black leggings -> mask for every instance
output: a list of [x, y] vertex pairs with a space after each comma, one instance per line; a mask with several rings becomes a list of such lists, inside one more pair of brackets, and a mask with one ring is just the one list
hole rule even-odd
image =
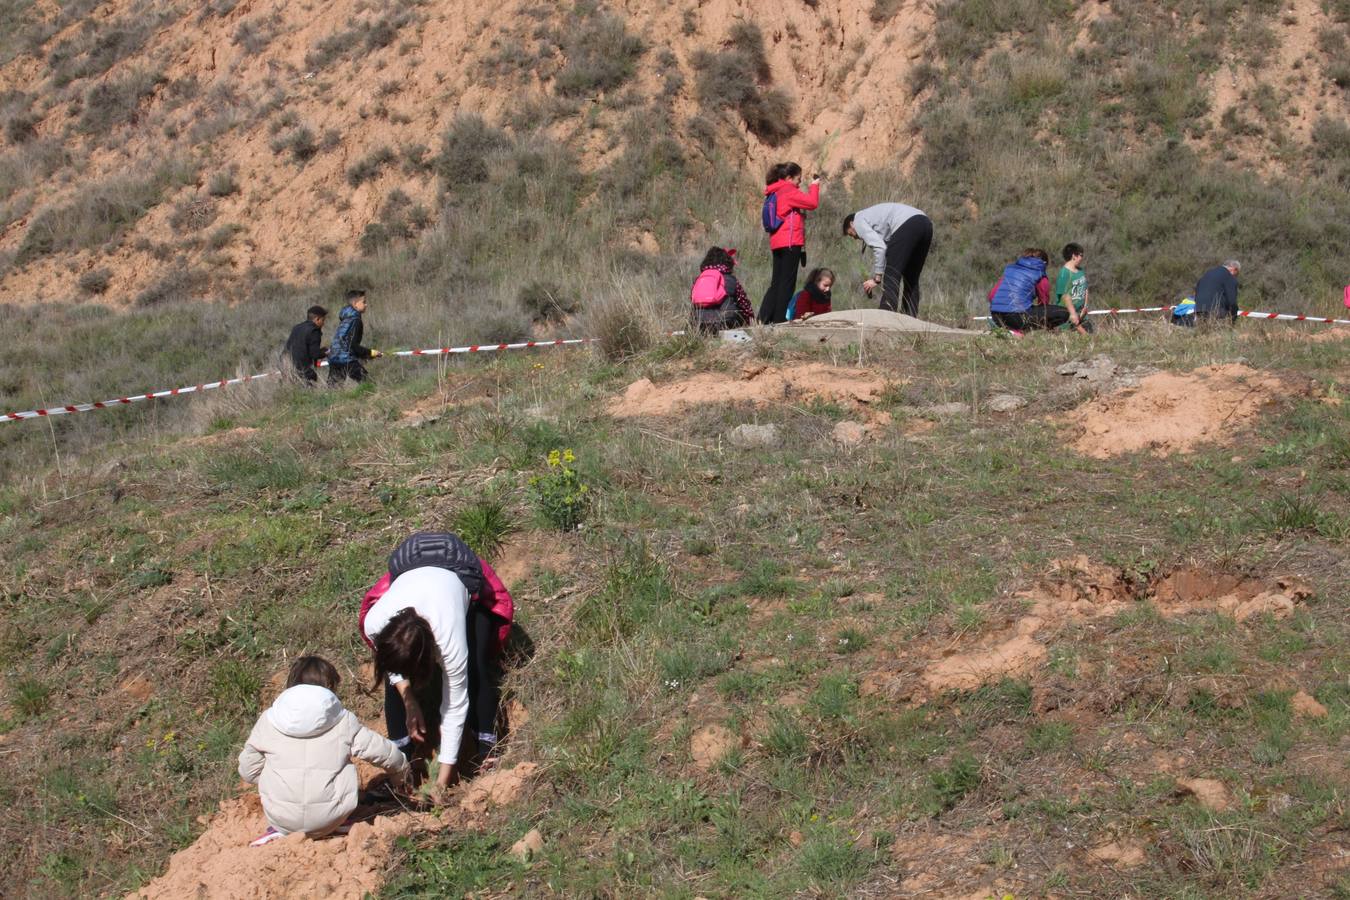
[[[466, 729], [476, 741], [478, 734], [496, 734], [501, 674], [496, 652], [495, 635], [502, 620], [476, 603], [470, 603], [466, 626], [469, 656], [467, 670], [469, 701]], [[428, 745], [434, 748], [440, 745], [442, 673], [438, 668], [432, 679], [421, 685], [415, 685], [413, 692], [423, 712], [428, 732]], [[405, 705], [398, 690], [386, 682], [384, 708], [386, 726], [389, 739], [397, 743], [408, 737]]]
[[931, 247], [933, 236], [932, 221], [925, 215], [916, 215], [905, 221], [887, 242], [880, 309], [895, 311], [903, 287], [903, 296], [900, 300], [900, 311], [909, 316], [917, 317], [920, 300], [919, 280]]
[[763, 298], [758, 315], [759, 322], [765, 324], [785, 322], [787, 308], [796, 290], [797, 271], [800, 265], [804, 250], [801, 246], [772, 250], [773, 263], [771, 283]]
[[1069, 321], [1069, 311], [1061, 305], [1050, 305], [1048, 306], [1033, 306], [1025, 312], [1018, 313], [1000, 312], [991, 312], [992, 320], [996, 326], [1013, 330], [1024, 331], [1040, 329], [1051, 330]]

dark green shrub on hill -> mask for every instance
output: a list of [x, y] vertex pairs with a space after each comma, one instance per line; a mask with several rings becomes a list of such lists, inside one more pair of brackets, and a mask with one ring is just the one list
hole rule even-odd
[[697, 51], [691, 60], [697, 72], [697, 88], [700, 101], [707, 108], [736, 111], [751, 133], [770, 146], [777, 146], [795, 134], [797, 129], [791, 120], [793, 109], [792, 99], [783, 90], [772, 85], [761, 33], [752, 23], [737, 23], [729, 37], [727, 47], [718, 51]]
[[559, 94], [569, 97], [591, 96], [611, 91], [621, 86], [631, 78], [645, 49], [641, 40], [627, 32], [623, 18], [607, 13], [594, 12], [583, 17], [576, 17], [558, 39], [567, 61], [556, 76], [555, 85]]

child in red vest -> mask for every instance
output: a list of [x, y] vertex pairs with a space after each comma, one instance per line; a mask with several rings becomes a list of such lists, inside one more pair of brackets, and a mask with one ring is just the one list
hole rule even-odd
[[806, 286], [798, 293], [789, 306], [787, 318], [790, 321], [805, 319], [815, 315], [831, 312], [832, 308], [831, 289], [836, 276], [831, 269], [821, 267], [811, 270], [807, 277]]

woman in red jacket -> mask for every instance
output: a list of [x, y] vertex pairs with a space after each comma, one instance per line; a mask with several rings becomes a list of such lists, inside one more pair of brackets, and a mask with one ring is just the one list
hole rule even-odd
[[[768, 171], [764, 192], [766, 203], [764, 226], [769, 233], [773, 260], [771, 283], [762, 301], [758, 317], [761, 323], [768, 324], [786, 321], [786, 310], [796, 290], [797, 269], [803, 264], [805, 239], [804, 212], [817, 209], [819, 202], [819, 176], [814, 176], [807, 191], [801, 191], [802, 169], [798, 164], [791, 162], [776, 165]], [[782, 223], [771, 228], [771, 223]]]

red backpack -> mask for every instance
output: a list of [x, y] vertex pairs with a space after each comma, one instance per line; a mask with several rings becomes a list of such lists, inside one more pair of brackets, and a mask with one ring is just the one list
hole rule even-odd
[[717, 268], [709, 268], [701, 271], [694, 283], [691, 290], [691, 301], [694, 306], [700, 308], [711, 308], [719, 306], [725, 301], [728, 295], [724, 273]]

